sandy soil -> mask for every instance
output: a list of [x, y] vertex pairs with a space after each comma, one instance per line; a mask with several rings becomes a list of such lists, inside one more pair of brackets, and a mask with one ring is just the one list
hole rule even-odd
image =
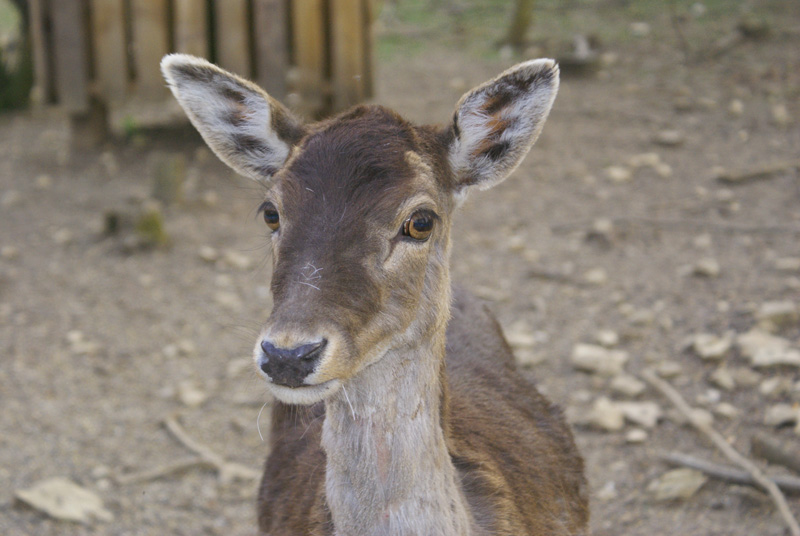
[[[190, 131], [144, 132], [137, 143], [114, 143], [93, 152], [70, 154], [67, 124], [57, 112], [45, 111], [0, 116], [0, 532], [5, 535], [170, 534], [246, 535], [254, 532], [254, 481], [221, 482], [214, 470], [198, 467], [141, 483], [121, 484], [114, 478], [180, 461], [192, 454], [162, 424], [175, 414], [188, 435], [229, 460], [258, 471], [267, 453], [255, 423], [268, 396], [248, 364], [255, 333], [269, 312], [269, 258], [263, 225], [254, 218], [260, 190], [219, 165]], [[766, 408], [778, 403], [800, 404], [797, 368], [760, 369], [752, 383], [723, 391], [708, 378], [720, 365], [739, 372], [749, 364], [735, 347], [721, 362], [705, 362], [683, 348], [686, 338], [697, 333], [745, 332], [755, 324], [755, 312], [765, 301], [800, 300], [800, 273], [781, 266], [779, 259], [800, 257], [800, 174], [792, 168], [732, 187], [713, 179], [713, 166], [742, 170], [800, 158], [800, 3], [772, 1], [763, 8], [772, 32], [763, 39], [746, 39], [711, 58], [685, 62], [666, 14], [649, 21], [650, 34], [605, 42], [606, 66], [587, 76], [564, 76], [558, 102], [536, 147], [513, 177], [494, 190], [473, 195], [456, 222], [453, 267], [455, 277], [487, 300], [509, 333], [532, 335], [535, 342], [520, 350], [546, 393], [580, 420], [597, 397], [626, 398], [611, 392], [610, 380], [576, 371], [568, 360], [575, 344], [594, 341], [597, 330], [614, 330], [630, 359], [625, 369], [635, 375], [650, 366], [675, 368], [670, 381], [691, 403], [715, 411], [723, 401], [739, 411], [729, 418], [715, 414], [714, 426], [742, 452], [748, 453], [750, 437], [759, 430], [797, 441], [791, 427], [779, 429], [763, 425]], [[586, 459], [593, 497], [593, 526], [595, 535], [782, 535], [784, 526], [765, 494], [712, 480], [688, 501], [656, 502], [644, 489], [668, 468], [657, 455], [673, 449], [722, 462], [710, 444], [670, 415], [668, 402], [649, 389], [636, 399], [656, 401], [667, 414], [641, 444], [626, 443], [624, 430], [613, 434], [578, 425], [575, 436]], [[479, 58], [433, 42], [423, 54], [393, 56], [379, 66], [377, 100], [418, 121], [446, 121], [459, 94], [515, 62], [515, 58]], [[163, 211], [171, 247], [147, 251], [128, 251], [130, 229], [113, 238], [102, 235], [104, 213], [133, 211], [149, 196], [152, 152], [183, 154], [188, 161], [185, 200]], [[54, 520], [14, 500], [14, 492], [53, 476], [64, 476], [100, 495], [115, 520], [84, 525]], [[661, 166], [630, 167], [630, 158], [656, 152]], [[697, 276], [694, 268], [706, 258], [718, 262], [719, 275]], [[664, 130], [678, 130], [680, 143], [665, 146], [654, 141]], [[800, 326], [795, 322], [778, 333], [800, 346]], [[783, 377], [787, 387], [764, 395], [763, 381]], [[632, 176], [615, 182], [608, 166], [623, 166]], [[593, 232], [598, 218], [612, 221], [612, 230]], [[733, 30], [737, 13], [717, 25]], [[800, 515], [800, 501], [790, 496], [790, 507]]]

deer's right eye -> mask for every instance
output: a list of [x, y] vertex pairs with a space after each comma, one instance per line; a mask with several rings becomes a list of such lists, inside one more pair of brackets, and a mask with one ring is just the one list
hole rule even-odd
[[277, 210], [274, 205], [270, 202], [266, 202], [260, 206], [260, 210], [263, 214], [264, 221], [267, 225], [273, 232], [278, 230], [280, 226], [280, 219], [279, 214]]

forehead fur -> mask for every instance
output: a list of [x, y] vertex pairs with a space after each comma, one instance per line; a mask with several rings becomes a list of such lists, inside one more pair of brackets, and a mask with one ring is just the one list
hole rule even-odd
[[347, 207], [373, 209], [389, 209], [408, 195], [416, 169], [407, 162], [406, 153], [417, 150], [418, 140], [413, 126], [391, 111], [379, 106], [359, 106], [346, 114], [323, 124], [304, 140], [295, 157], [291, 159], [282, 182], [285, 203], [293, 204], [301, 199], [313, 199], [335, 209]]

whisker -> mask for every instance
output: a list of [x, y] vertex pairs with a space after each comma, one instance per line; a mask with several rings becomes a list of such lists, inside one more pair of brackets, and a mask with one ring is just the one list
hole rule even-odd
[[343, 383], [342, 385], [342, 389], [344, 393], [346, 399], [351, 410], [352, 417], [354, 422], [356, 421], [356, 417], [355, 414], [354, 409], [351, 403], [346, 389]]
[[297, 282], [299, 283], [311, 287], [319, 291], [321, 291], [322, 290], [318, 287], [312, 284], [306, 282], [300, 281]]
[[267, 406], [268, 402], [265, 402], [264, 404], [258, 413], [256, 423], [259, 436], [262, 442], [264, 442], [264, 439], [260, 429], [260, 425], [259, 420], [264, 408]]

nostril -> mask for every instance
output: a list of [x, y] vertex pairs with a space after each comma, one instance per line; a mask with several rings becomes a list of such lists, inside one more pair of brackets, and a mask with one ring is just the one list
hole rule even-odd
[[262, 339], [260, 346], [263, 353], [259, 358], [258, 367], [275, 383], [295, 387], [302, 385], [305, 378], [314, 371], [318, 361], [327, 344], [327, 339], [322, 339], [317, 342], [302, 345], [289, 349], [277, 347], [267, 339]]
[[305, 360], [316, 359], [319, 355], [324, 349], [327, 344], [327, 339], [323, 339], [319, 342], [301, 346], [295, 349], [296, 354], [295, 355], [299, 358]]

